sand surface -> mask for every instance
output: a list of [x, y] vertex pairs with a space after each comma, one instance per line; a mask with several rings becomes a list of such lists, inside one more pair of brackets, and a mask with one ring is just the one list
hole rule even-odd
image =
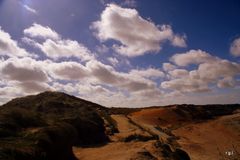
[[[217, 160], [226, 155], [225, 153], [231, 151], [240, 151], [240, 113], [219, 117], [215, 119], [206, 121], [199, 123], [188, 121], [183, 123], [182, 117], [178, 115], [170, 109], [154, 108], [152, 109], [146, 109], [133, 113], [130, 115], [112, 115], [112, 117], [117, 123], [119, 132], [110, 137], [112, 142], [105, 145], [87, 148], [80, 148], [74, 147], [73, 150], [76, 156], [80, 160], [148, 160], [153, 158], [139, 156], [139, 153], [144, 152], [149, 152], [155, 159], [153, 160], [159, 160], [164, 159], [156, 150], [154, 147], [156, 140], [151, 140], [144, 142], [139, 141], [123, 142], [123, 139], [130, 135], [137, 134], [150, 136], [153, 134], [157, 134], [160, 139], [164, 139], [164, 142], [168, 143], [168, 138], [175, 137], [180, 138], [173, 140], [176, 142], [171, 142], [172, 144], [176, 144], [190, 155], [191, 160]], [[172, 128], [170, 133], [156, 129], [157, 126], [163, 129]]]
[[192, 160], [207, 160], [220, 159], [222, 153], [226, 157], [225, 152], [233, 151], [235, 147], [236, 151], [240, 151], [240, 114], [235, 114], [237, 115], [224, 116], [211, 121], [206, 122], [197, 124], [190, 124], [173, 131], [174, 134], [182, 138], [178, 141], [185, 151], [189, 153]]
[[[136, 142], [138, 141], [130, 142], [121, 142], [121, 140], [130, 135], [135, 134], [149, 135], [150, 136], [148, 132], [144, 131], [137, 126], [129, 122], [129, 119], [124, 115], [113, 115], [112, 118], [117, 122], [119, 133], [116, 133], [114, 136], [110, 137], [113, 142], [107, 144], [102, 146], [86, 148], [80, 148], [74, 147], [73, 149], [74, 153], [79, 160], [132, 160], [130, 159], [135, 160], [139, 153], [143, 152], [152, 152], [153, 150], [153, 145], [155, 141], [154, 140], [145, 142]], [[144, 158], [140, 158], [142, 159], [144, 160]]]

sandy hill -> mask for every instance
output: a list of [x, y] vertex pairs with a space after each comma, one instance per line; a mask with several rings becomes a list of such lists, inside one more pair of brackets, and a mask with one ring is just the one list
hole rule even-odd
[[207, 105], [203, 106], [187, 105], [175, 105], [163, 107], [137, 108], [133, 109], [125, 108], [107, 108], [100, 105], [59, 92], [44, 92], [37, 95], [28, 96], [14, 99], [0, 107], [0, 160], [107, 160], [174, 160], [231, 159], [235, 159], [239, 158], [240, 135], [240, 105]]

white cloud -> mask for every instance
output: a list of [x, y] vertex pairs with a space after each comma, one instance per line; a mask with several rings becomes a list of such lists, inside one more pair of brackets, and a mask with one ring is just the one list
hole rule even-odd
[[110, 50], [109, 49], [106, 45], [102, 44], [102, 45], [96, 47], [96, 49], [98, 53], [103, 53], [101, 54], [106, 53]]
[[231, 45], [230, 50], [231, 54], [237, 57], [240, 56], [240, 38], [238, 38], [234, 40]]
[[167, 40], [171, 41], [174, 46], [182, 47], [186, 45], [185, 41], [185, 37], [180, 37], [179, 35], [175, 35], [172, 30], [171, 26], [167, 25], [157, 26], [153, 22], [143, 19], [135, 9], [123, 8], [117, 5], [113, 4], [108, 4], [104, 11], [102, 12], [100, 20], [93, 23], [91, 27], [96, 30], [96, 35], [101, 41], [105, 41], [111, 39], [119, 41], [122, 44], [120, 45], [115, 44], [113, 47], [117, 52], [123, 55], [131, 57], [138, 56], [151, 52], [157, 52], [161, 50], [161, 44]]
[[196, 70], [189, 71], [182, 69], [176, 69], [168, 72], [170, 80], [161, 83], [161, 87], [165, 89], [170, 89], [174, 91], [187, 92], [202, 92], [212, 90], [209, 86], [213, 86], [213, 88], [217, 87], [222, 88], [234, 88], [240, 84], [235, 81], [236, 77], [240, 75], [240, 64], [219, 58], [220, 57], [215, 57], [206, 52], [199, 50], [192, 50], [182, 54], [177, 54], [173, 56], [170, 60], [179, 66], [187, 66], [190, 64], [194, 64], [198, 65]]
[[59, 40], [55, 41], [50, 39], [48, 39], [42, 44], [38, 44], [38, 46], [42, 51], [44, 53], [49, 57], [54, 59], [58, 59], [62, 57], [68, 58], [72, 57], [76, 57], [84, 61], [93, 59], [94, 58], [92, 53], [83, 45], [75, 41], [67, 39], [68, 40]]
[[190, 78], [195, 79], [200, 79], [200, 75], [199, 75], [197, 70], [193, 70], [189, 72], [189, 74]]
[[183, 69], [176, 69], [171, 71], [168, 73], [172, 76], [170, 77], [177, 78], [181, 78], [185, 77], [189, 75], [189, 72], [187, 70]]
[[86, 66], [89, 70], [92, 76], [98, 81], [95, 82], [101, 83], [107, 85], [111, 85], [118, 88], [127, 90], [129, 92], [133, 92], [142, 90], [147, 89], [154, 89], [156, 86], [156, 84], [152, 81], [143, 77], [137, 76], [133, 74], [129, 73], [118, 72], [112, 67], [101, 63], [97, 61], [91, 61], [87, 62]]
[[[51, 28], [42, 26], [38, 24], [34, 23], [31, 27], [24, 30], [24, 34], [27, 36], [32, 37], [30, 38], [26, 37], [22, 38], [23, 42], [27, 43], [27, 44], [38, 48], [47, 56], [55, 60], [65, 57], [65, 58], [76, 57], [83, 61], [87, 61], [95, 58], [92, 52], [82, 44], [74, 40], [66, 39], [62, 39], [60, 35], [53, 30]], [[36, 39], [30, 39], [33, 38], [38, 38], [38, 37], [43, 39], [45, 40], [41, 43], [37, 42]]]
[[110, 57], [106, 59], [114, 66], [116, 66], [119, 62], [117, 58], [113, 57]]
[[42, 69], [35, 64], [38, 63], [34, 60], [30, 58], [25, 58], [21, 59], [15, 58], [11, 58], [5, 61], [0, 64], [0, 73], [2, 78], [12, 81], [27, 82], [31, 81], [40, 82], [46, 82], [48, 81], [48, 77], [45, 72], [41, 70]]
[[[124, 90], [127, 92], [137, 92], [143, 90], [152, 90], [156, 89], [156, 83], [147, 78], [153, 77], [162, 76], [162, 72], [155, 69], [141, 70], [137, 72], [137, 70], [128, 73], [116, 71], [112, 66], [104, 64], [98, 61], [94, 60], [88, 61], [85, 65], [75, 62], [61, 62], [57, 63], [49, 60], [42, 61], [38, 61], [31, 58], [20, 58], [22, 59], [14, 58], [9, 58], [3, 62], [0, 66], [0, 73], [3, 78], [10, 81], [19, 82], [16, 84], [22, 84], [22, 87], [29, 85], [28, 91], [35, 90], [41, 86], [46, 86], [45, 84], [49, 82], [54, 82], [57, 80], [67, 80], [85, 83], [88, 82], [97, 85], [101, 84], [107, 86], [116, 88], [118, 90]], [[39, 85], [35, 84], [39, 82]], [[44, 89], [48, 87], [42, 87]]]
[[188, 78], [182, 78], [178, 79], [174, 79], [169, 81], [165, 81], [161, 83], [161, 87], [165, 89], [170, 89], [175, 91], [186, 92], [205, 92], [210, 91], [210, 89], [206, 83], [201, 80]]
[[149, 69], [137, 70], [135, 69], [130, 71], [130, 74], [142, 77], [149, 78], [160, 78], [165, 76], [165, 75], [161, 70], [153, 68], [147, 68]]
[[19, 87], [22, 91], [23, 92], [26, 94], [26, 93], [30, 93], [32, 94], [41, 92], [49, 90], [53, 90], [53, 88], [46, 83], [42, 83], [31, 81], [27, 81], [29, 82], [24, 82], [16, 83], [15, 86]]
[[173, 35], [172, 44], [173, 46], [182, 47], [187, 47], [186, 40], [186, 35], [182, 36], [176, 35], [174, 37]]
[[181, 66], [186, 66], [192, 64], [198, 64], [206, 62], [212, 61], [216, 59], [217, 58], [210, 55], [210, 54], [204, 51], [200, 50], [191, 50], [185, 53], [177, 54], [176, 54], [170, 58], [170, 61], [174, 62], [176, 65]]
[[[163, 77], [161, 70], [152, 68], [142, 69], [134, 69], [127, 72], [120, 72], [115, 70], [112, 66], [104, 64], [96, 60], [92, 60], [83, 65], [76, 62], [53, 62], [49, 60], [42, 61], [29, 58], [11, 58], [1, 61], [0, 69], [9, 67], [8, 64], [14, 65], [14, 69], [10, 67], [9, 72], [4, 72], [5, 76], [1, 71], [1, 78], [6, 81], [1, 82], [2, 85], [0, 90], [0, 94], [7, 94], [1, 97], [0, 101], [5, 101], [11, 98], [25, 94], [37, 93], [41, 91], [50, 90], [64, 91], [70, 93], [76, 94], [82, 98], [109, 106], [123, 106], [134, 107], [144, 106], [174, 103], [183, 103], [185, 102], [200, 103], [197, 99], [191, 99], [191, 95], [203, 93], [212, 90], [211, 95], [213, 92], [214, 87], [209, 87], [209, 84], [215, 84], [221, 88], [232, 88], [239, 84], [234, 77], [238, 72], [238, 65], [233, 62], [228, 62], [224, 60], [215, 61], [221, 66], [228, 69], [223, 71], [219, 70], [213, 70], [213, 75], [220, 75], [214, 80], [209, 81], [202, 78], [202, 74], [198, 69], [189, 72], [189, 75], [185, 74], [187, 71], [183, 69], [175, 69], [165, 73], [168, 74], [172, 74], [171, 79], [160, 83], [163, 90], [157, 86], [156, 82], [150, 79], [156, 76]], [[18, 74], [23, 72], [29, 75], [24, 78]], [[7, 89], [11, 90], [14, 94], [7, 93]], [[58, 79], [62, 80], [63, 84], [58, 81]], [[172, 99], [175, 94], [179, 94]], [[9, 74], [10, 70], [14, 72]], [[184, 93], [191, 93], [191, 94], [187, 95]], [[172, 91], [169, 93], [164, 91]], [[234, 102], [237, 98], [233, 98]], [[230, 72], [227, 74], [224, 72]]]
[[155, 99], [160, 99], [163, 94], [160, 90], [160, 89], [157, 88], [155, 89], [146, 90], [148, 89], [144, 90], [142, 90], [138, 92], [132, 93], [132, 95], [136, 100], [141, 101], [142, 101], [142, 102], [146, 100], [146, 101], [157, 100]]
[[75, 62], [62, 62], [56, 63], [49, 60], [42, 61], [38, 61], [34, 59], [30, 58], [20, 58], [22, 59], [14, 58], [9, 58], [0, 64], [0, 74], [3, 79], [6, 79], [12, 81], [27, 82], [31, 81], [32, 82], [48, 82], [52, 81], [51, 77], [55, 79], [56, 80], [80, 80], [86, 77], [87, 76], [91, 76], [87, 74], [89, 74], [89, 70], [84, 66], [79, 63]]
[[15, 86], [2, 86], [4, 87], [0, 87], [0, 105], [18, 96], [22, 96], [23, 94], [21, 90]]
[[201, 104], [199, 105], [206, 104], [231, 104], [238, 103], [240, 102], [239, 100], [240, 94], [238, 90], [231, 90], [223, 92], [216, 91], [218, 92], [212, 92], [208, 94], [204, 93], [185, 94], [179, 94], [175, 95], [175, 94], [168, 96], [169, 94], [167, 95], [162, 98], [164, 101], [162, 101], [162, 103], [167, 104]]
[[240, 64], [235, 63], [227, 60], [217, 60], [215, 61], [210, 63], [206, 63], [200, 64], [197, 71], [199, 75], [199, 77], [205, 81], [212, 82], [213, 82], [219, 79], [220, 78], [230, 77], [234, 77], [238, 75], [240, 75]]
[[19, 44], [11, 38], [11, 37], [8, 33], [1, 29], [1, 25], [0, 27], [0, 55], [6, 55], [10, 57], [20, 57], [29, 56], [30, 54], [24, 49], [20, 47], [19, 48]]
[[35, 23], [34, 23], [28, 28], [24, 29], [24, 31], [23, 31], [25, 35], [30, 37], [33, 38], [34, 38], [51, 39], [56, 40], [60, 39], [60, 35], [56, 32], [47, 26], [43, 26], [39, 24]]
[[44, 70], [55, 79], [66, 80], [72, 80], [70, 81], [77, 80], [78, 82], [91, 83], [97, 85], [101, 84], [106, 86], [113, 87], [117, 90], [124, 90], [127, 92], [137, 92], [143, 90], [152, 90], [156, 88], [156, 83], [151, 80], [147, 78], [156, 77], [162, 77], [163, 73], [157, 69], [137, 70], [133, 70], [129, 73], [121, 72], [116, 71], [112, 66], [104, 64], [96, 60], [92, 60], [87, 62], [85, 66], [79, 63], [75, 62], [68, 62], [52, 63], [54, 62], [48, 63], [44, 62], [44, 66], [43, 70]]
[[26, 58], [9, 58], [0, 64], [0, 75], [2, 79], [5, 83], [3, 88], [7, 89], [7, 88], [11, 89], [12, 92], [14, 90], [10, 88], [15, 88], [15, 92], [14, 95], [8, 93], [6, 97], [22, 96], [28, 94], [38, 93], [43, 91], [52, 89], [52, 87], [48, 85], [48, 82], [51, 82], [51, 80], [48, 76], [48, 75], [44, 69], [44, 67], [46, 67], [47, 62], [43, 61], [37, 61], [31, 58], [30, 58], [24, 57]]
[[35, 14], [39, 13], [34, 9], [32, 8], [27, 5], [23, 5], [24, 8], [30, 12]]
[[69, 93], [73, 93], [77, 91], [77, 89], [73, 83], [71, 83], [63, 84], [56, 81], [56, 82], [53, 83], [52, 87], [53, 87], [55, 91], [63, 91]]
[[234, 78], [230, 77], [226, 77], [218, 81], [217, 86], [220, 88], [234, 88], [236, 86], [236, 82]]
[[95, 96], [99, 94], [105, 94], [105, 96], [109, 95], [110, 91], [105, 88], [103, 88], [103, 87], [99, 85], [94, 85], [89, 83], [86, 83], [82, 84], [78, 84], [75, 86], [78, 90], [78, 93], [82, 95], [89, 96], [87, 97], [91, 96], [90, 97], [93, 95], [95, 95]]
[[86, 76], [90, 76], [88, 71], [85, 66], [81, 65], [80, 63], [74, 62], [61, 62], [59, 63], [52, 63], [48, 65], [48, 67], [49, 71], [53, 77], [57, 79], [74, 80], [78, 80], [88, 77]]
[[170, 71], [176, 69], [176, 66], [170, 63], [163, 63], [162, 67], [164, 71]]
[[[236, 77], [240, 75], [240, 64], [213, 56], [208, 53], [201, 50], [191, 50], [185, 53], [175, 55], [169, 60], [173, 63], [163, 63], [162, 67], [163, 71], [157, 68], [133, 69], [129, 70], [129, 66], [119, 71], [112, 66], [116, 65], [123, 66], [121, 58], [127, 58], [122, 56], [116, 58], [112, 57], [106, 58], [112, 65], [107, 65], [95, 59], [90, 51], [83, 45], [76, 41], [64, 39], [52, 29], [48, 28], [58, 35], [54, 36], [45, 32], [42, 36], [40, 32], [36, 31], [34, 36], [30, 36], [30, 31], [22, 40], [28, 44], [40, 48], [47, 56], [59, 61], [57, 62], [49, 60], [37, 60], [29, 57], [21, 58], [16, 58], [22, 56], [10, 56], [10, 58], [0, 59], [0, 95], [5, 95], [0, 98], [0, 103], [9, 99], [20, 95], [36, 93], [41, 91], [50, 90], [64, 91], [68, 93], [72, 93], [86, 99], [109, 106], [146, 106], [160, 104], [167, 104], [175, 102], [199, 102], [197, 99], [190, 101], [188, 95], [202, 94], [211, 90], [211, 95], [217, 88], [231, 88], [231, 90], [237, 89], [240, 84]], [[15, 46], [2, 44], [14, 44], [19, 48], [17, 42], [11, 39], [8, 33], [1, 31], [5, 37], [0, 37], [0, 48], [10, 50], [1, 46]], [[169, 26], [160, 26], [160, 30], [165, 27], [166, 37], [173, 37], [168, 39], [172, 43], [178, 43], [179, 46], [185, 47], [180, 39], [173, 41], [175, 36]], [[75, 62], [65, 59], [58, 59], [64, 57], [75, 57], [88, 62], [84, 63]], [[189, 71], [188, 65], [195, 64], [194, 69]], [[7, 90], [15, 93], [11, 95]], [[123, 72], [126, 68], [128, 71]], [[232, 100], [236, 100], [235, 96]], [[175, 97], [173, 101], [170, 100]]]

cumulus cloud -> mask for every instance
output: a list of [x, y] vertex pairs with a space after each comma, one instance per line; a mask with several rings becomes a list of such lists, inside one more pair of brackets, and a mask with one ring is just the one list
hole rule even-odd
[[15, 97], [23, 95], [22, 91], [18, 88], [15, 86], [2, 86], [4, 87], [0, 87], [0, 104], [4, 104], [3, 103], [8, 101]]
[[218, 81], [217, 86], [220, 88], [234, 88], [236, 86], [236, 82], [234, 78], [230, 77], [226, 77]]
[[199, 65], [197, 72], [198, 73], [200, 78], [206, 81], [213, 82], [220, 78], [230, 77], [234, 77], [240, 74], [240, 64], [235, 63], [227, 60], [219, 60], [209, 63], [204, 63]]
[[75, 62], [61, 62], [59, 63], [52, 63], [48, 65], [48, 67], [49, 71], [53, 77], [57, 79], [74, 80], [79, 80], [85, 78], [87, 76], [89, 76], [89, 71], [86, 69], [87, 68], [79, 63]]
[[237, 57], [240, 56], [240, 38], [238, 38], [234, 40], [231, 45], [230, 50], [231, 54]]
[[2, 29], [0, 25], [0, 55], [6, 55], [10, 57], [20, 57], [29, 56], [30, 54], [24, 49], [20, 47], [19, 46], [18, 42], [17, 42], [11, 38], [12, 37], [8, 34], [10, 33], [8, 33], [3, 30]]
[[192, 50], [181, 54], [177, 54], [170, 58], [170, 60], [179, 66], [187, 67], [190, 64], [194, 64], [198, 65], [197, 69], [189, 71], [184, 69], [175, 69], [168, 72], [170, 80], [165, 81], [161, 83], [161, 87], [165, 89], [170, 89], [175, 91], [186, 92], [202, 92], [211, 90], [210, 86], [214, 84], [214, 87], [225, 88], [233, 88], [239, 85], [239, 83], [236, 83], [236, 77], [240, 75], [240, 64], [223, 59], [213, 56], [206, 52], [199, 50]]
[[116, 84], [124, 79], [116, 73], [113, 67], [109, 66], [97, 61], [90, 61], [88, 62], [87, 62], [86, 66], [89, 70], [91, 73], [91, 75], [94, 75], [101, 83], [112, 84]]
[[162, 67], [164, 71], [170, 71], [176, 69], [176, 66], [170, 63], [163, 63]]
[[[82, 76], [76, 77], [76, 81], [79, 77], [79, 81], [77, 81], [65, 84], [61, 84], [56, 82], [53, 84], [53, 88], [62, 91], [78, 93], [80, 97], [96, 102], [103, 104], [107, 104], [107, 106], [119, 104], [115, 101], [122, 101], [125, 97], [124, 105], [127, 105], [127, 98], [129, 103], [133, 104], [134, 100], [140, 99], [138, 101], [145, 99], [149, 98], [153, 101], [154, 98], [159, 97], [162, 93], [157, 87], [154, 81], [148, 79], [147, 77], [157, 76], [157, 74], [146, 76], [143, 75], [144, 69], [140, 70], [138, 75], [137, 71], [125, 73], [126, 72], [119, 72], [115, 70], [112, 66], [104, 64], [98, 61], [95, 60], [87, 62], [85, 66], [81, 66], [81, 69], [77, 69], [73, 75], [76, 75], [77, 72], [84, 70], [84, 75], [88, 76]], [[56, 75], [56, 72], [51, 65], [56, 65], [55, 68], [57, 69], [59, 68], [62, 72], [60, 65], [63, 65], [63, 67], [70, 65], [79, 68], [77, 64], [73, 65], [69, 62], [57, 63], [49, 64], [48, 69], [55, 73], [50, 73], [54, 78], [58, 78], [63, 80], [68, 79], [69, 72], [64, 72], [64, 74], [60, 74]], [[126, 93], [129, 95], [127, 97], [123, 96], [122, 93]], [[156, 68], [154, 71], [158, 71]], [[112, 103], [113, 99], [115, 103]], [[71, 69], [74, 71], [75, 69]]]
[[212, 56], [208, 53], [204, 51], [200, 50], [191, 50], [185, 53], [176, 54], [170, 58], [170, 62], [171, 61], [177, 65], [180, 66], [186, 66], [192, 64], [198, 64], [211, 61], [215, 60], [216, 58]]
[[130, 74], [143, 77], [148, 78], [160, 78], [165, 76], [165, 75], [161, 70], [153, 68], [147, 68], [149, 69], [140, 70], [134, 69], [130, 71]]
[[186, 92], [203, 92], [210, 91], [210, 89], [206, 83], [201, 80], [188, 78], [182, 78], [178, 79], [174, 79], [169, 81], [165, 81], [161, 83], [161, 87], [165, 89], [170, 89], [175, 91]]
[[110, 50], [109, 49], [106, 45], [102, 44], [102, 45], [96, 47], [96, 49], [98, 53], [103, 53], [101, 54], [106, 53]]
[[[28, 36], [32, 38], [24, 37], [22, 40], [26, 43], [33, 46], [38, 48], [47, 56], [55, 60], [65, 57], [65, 58], [76, 57], [83, 61], [87, 61], [95, 58], [94, 57], [94, 56], [89, 49], [82, 44], [74, 40], [66, 39], [62, 39], [60, 35], [49, 27], [45, 27], [41, 25], [34, 23], [31, 27], [24, 30], [25, 37], [26, 36]], [[43, 39], [45, 40], [41, 43], [37, 42], [36, 39], [30, 39], [33, 38], [38, 38], [38, 37]]]
[[110, 57], [106, 59], [114, 66], [116, 66], [119, 62], [117, 58], [113, 57]]
[[137, 76], [133, 75], [135, 74], [128, 73], [118, 72], [112, 67], [104, 64], [97, 61], [89, 61], [86, 65], [86, 66], [90, 71], [90, 72], [99, 83], [101, 83], [109, 85], [109, 84], [114, 86], [117, 87], [124, 89], [128, 91], [132, 91], [133, 92], [142, 90], [147, 89], [152, 89], [156, 87], [156, 84], [152, 81], [143, 77]]
[[5, 102], [13, 98], [26, 95], [29, 94], [35, 94], [44, 91], [48, 90], [52, 90], [52, 87], [48, 85], [49, 84], [43, 82], [43, 83], [31, 81], [20, 82], [16, 81], [12, 82], [8, 82], [7, 86], [1, 87], [0, 88], [0, 94], [1, 96], [0, 103], [3, 102]]
[[[104, 64], [96, 60], [90, 60], [84, 65], [77, 62], [53, 62], [49, 60], [42, 61], [29, 58], [10, 58], [1, 61], [0, 70], [1, 78], [5, 81], [1, 81], [1, 87], [13, 91], [13, 87], [15, 87], [15, 93], [32, 93], [36, 93], [41, 91], [50, 90], [64, 91], [70, 93], [76, 94], [80, 97], [109, 106], [114, 106], [118, 105], [123, 106], [140, 106], [173, 103], [172, 101], [168, 101], [176, 93], [180, 94], [180, 97], [184, 97], [187, 103], [189, 102], [185, 93], [196, 93], [208, 92], [214, 89], [211, 84], [215, 84], [220, 88], [232, 88], [240, 84], [236, 81], [235, 76], [239, 75], [239, 64], [218, 58], [218, 60], [200, 64], [196, 70], [188, 71], [184, 69], [175, 68], [175, 69], [163, 72], [161, 70], [153, 68], [141, 69], [133, 69], [128, 72], [120, 72], [114, 69], [112, 66]], [[152, 78], [161, 78], [166, 81], [160, 82], [160, 88]], [[204, 64], [212, 64], [212, 70], [208, 67], [200, 69], [199, 67]], [[175, 102], [181, 103], [186, 102], [182, 99], [178, 98]], [[8, 100], [11, 96], [7, 93], [9, 96], [4, 97], [0, 100]], [[163, 74], [172, 75], [168, 78]], [[209, 73], [205, 71], [203, 70], [209, 70]], [[225, 68], [223, 69], [215, 69], [217, 68]], [[21, 73], [25, 72], [21, 77]], [[208, 79], [204, 78], [206, 77], [211, 77]], [[1, 94], [5, 94], [3, 90]], [[211, 75], [203, 75], [204, 74], [210, 74]], [[168, 81], [164, 79], [169, 78]], [[13, 97], [17, 95], [12, 95]]]
[[32, 93], [30, 94], [42, 92], [48, 90], [53, 90], [53, 88], [46, 83], [42, 83], [31, 81], [27, 81], [29, 82], [23, 82], [17, 83], [14, 85], [18, 87], [23, 91], [21, 92], [28, 93]]
[[173, 46], [182, 47], [187, 47], [186, 40], [186, 35], [182, 36], [176, 35], [174, 35], [172, 41], [171, 42]]
[[176, 69], [171, 71], [168, 73], [172, 76], [170, 77], [176, 78], [180, 78], [185, 77], [189, 75], [189, 72], [187, 70], [183, 69]]
[[22, 96], [23, 95], [41, 92], [43, 91], [53, 89], [48, 84], [48, 82], [52, 82], [48, 75], [44, 69], [44, 67], [47, 63], [43, 61], [37, 61], [31, 58], [25, 58], [27, 57], [23, 58], [9, 58], [0, 64], [0, 73], [1, 79], [5, 81], [4, 87], [2, 88], [15, 88], [15, 94], [19, 93], [18, 96]]
[[103, 95], [107, 96], [111, 93], [110, 92], [109, 90], [105, 88], [100, 85], [94, 85], [90, 83], [85, 83], [83, 84], [76, 84], [76, 86], [74, 87], [76, 87], [79, 94], [84, 95], [89, 97], [89, 96], [91, 97], [93, 95], [97, 96], [99, 94], [105, 94]]
[[96, 35], [101, 41], [105, 41], [111, 39], [119, 41], [122, 44], [120, 45], [115, 44], [113, 47], [117, 52], [123, 55], [131, 57], [138, 56], [151, 52], [157, 52], [161, 50], [161, 45], [164, 41], [169, 40], [175, 46], [181, 47], [186, 46], [185, 40], [185, 36], [182, 37], [173, 33], [171, 26], [167, 25], [163, 25], [161, 26], [155, 25], [152, 21], [146, 20], [140, 16], [136, 9], [123, 8], [115, 4], [108, 4], [104, 11], [102, 12], [100, 20], [93, 23], [91, 27], [96, 31]]
[[[29, 85], [29, 91], [37, 88], [49, 88], [45, 85], [49, 82], [54, 82], [57, 80], [69, 80], [71, 81], [76, 80], [76, 82], [86, 82], [91, 83], [97, 85], [103, 85], [113, 87], [118, 90], [124, 90], [127, 92], [137, 92], [143, 90], [152, 90], [156, 89], [156, 83], [148, 78], [163, 76], [163, 73], [159, 70], [155, 69], [139, 70], [132, 70], [132, 72], [119, 72], [115, 70], [112, 66], [104, 64], [96, 60], [87, 61], [86, 66], [76, 62], [53, 62], [49, 60], [42, 61], [40, 60], [35, 60], [31, 58], [20, 58], [22, 59], [14, 58], [9, 58], [3, 62], [0, 66], [0, 73], [3, 78], [10, 81], [15, 81], [22, 85], [22, 87]], [[40, 82], [39, 86], [35, 85]]]
[[62, 57], [68, 58], [71, 57], [76, 57], [84, 61], [93, 59], [93, 55], [92, 54], [85, 46], [81, 44], [76, 41], [70, 40], [60, 40], [56, 41], [49, 39], [42, 44], [38, 44], [38, 47], [49, 57], [54, 59], [58, 59]]
[[40, 82], [44, 82], [48, 81], [48, 79], [46, 73], [36, 66], [33, 62], [34, 62], [31, 58], [27, 58], [21, 59], [11, 58], [0, 64], [0, 70], [2, 77], [3, 77], [9, 80], [23, 82], [31, 81]]
[[58, 63], [47, 60], [43, 61], [30, 58], [10, 58], [1, 63], [0, 66], [0, 73], [2, 78], [5, 79], [12, 81], [25, 82], [51, 82], [53, 77], [56, 80], [80, 80], [87, 76], [89, 76], [89, 71], [86, 67], [79, 63], [70, 61], [66, 62], [58, 62]]
[[56, 79], [67, 80], [78, 80], [82, 82], [86, 82], [91, 83], [97, 85], [101, 84], [106, 86], [113, 87], [118, 90], [124, 90], [128, 92], [136, 92], [142, 90], [152, 89], [156, 88], [156, 83], [151, 80], [147, 78], [163, 76], [162, 72], [156, 69], [140, 70], [132, 70], [132, 72], [127, 73], [123, 72], [119, 72], [115, 70], [112, 66], [104, 64], [96, 60], [92, 60], [87, 62], [85, 66], [75, 62], [69, 62], [51, 63], [47, 65], [46, 69], [51, 76]]
[[[24, 32], [25, 36], [22, 40], [28, 44], [40, 48], [46, 56], [58, 61], [48, 60], [39, 60], [28, 57], [23, 58], [16, 55], [10, 56], [0, 59], [0, 95], [6, 94], [9, 96], [2, 96], [0, 101], [7, 100], [10, 98], [24, 94], [41, 92], [39, 91], [52, 90], [63, 91], [74, 94], [86, 99], [109, 106], [114, 105], [127, 106], [131, 105], [139, 106], [170, 103], [174, 103], [168, 100], [174, 97], [182, 103], [187, 99], [187, 93], [194, 93], [193, 95], [204, 92], [209, 92], [217, 88], [234, 88], [240, 85], [240, 81], [236, 79], [240, 74], [240, 64], [219, 58], [201, 50], [191, 50], [187, 52], [173, 55], [168, 63], [163, 63], [161, 69], [149, 67], [144, 69], [132, 68], [127, 67], [128, 71], [118, 70], [114, 68], [115, 65], [122, 66], [122, 58], [109, 57], [106, 59], [110, 65], [105, 64], [97, 60], [89, 50], [83, 45], [76, 41], [68, 39], [64, 39], [56, 32], [50, 28], [42, 26], [44, 31], [39, 31], [36, 26], [38, 24], [34, 24]], [[161, 43], [168, 39], [172, 45], [185, 46], [185, 38], [174, 34], [170, 26], [157, 26], [151, 22], [143, 19], [139, 16], [136, 10], [130, 9], [130, 13], [134, 11], [136, 12], [134, 23], [141, 20], [141, 27], [145, 27], [142, 23], [149, 27], [149, 23], [152, 24], [152, 28], [156, 27], [159, 32], [164, 32], [162, 39], [157, 42], [157, 46], [161, 48]], [[21, 50], [16, 41], [12, 40], [9, 34], [1, 30], [2, 37], [0, 37], [0, 50], [1, 55], [8, 55], [3, 53], [2, 50], [8, 50], [13, 46]], [[85, 62], [70, 61], [69, 57], [76, 57]], [[123, 46], [127, 48], [132, 47], [123, 43], [119, 47]], [[3, 90], [8, 90], [16, 94], [12, 94]], [[142, 42], [140, 33], [140, 44]], [[117, 16], [121, 13], [116, 12]], [[130, 40], [132, 44], [136, 43]], [[111, 8], [111, 4], [107, 6]], [[124, 8], [116, 6], [124, 10]], [[12, 46], [10, 47], [2, 47], [4, 46]], [[196, 65], [188, 67], [192, 64]], [[130, 20], [132, 20], [131, 13]], [[136, 35], [129, 35], [133, 37]]]
[[47, 26], [43, 26], [39, 24], [35, 23], [34, 23], [28, 28], [24, 29], [24, 31], [23, 31], [25, 35], [30, 37], [33, 38], [52, 39], [55, 40], [60, 39], [60, 35], [56, 32]]
[[153, 89], [147, 90], [149, 89], [143, 90], [142, 90], [138, 92], [133, 93], [132, 95], [136, 100], [140, 101], [147, 100], [145, 101], [153, 100], [153, 101], [157, 99], [160, 99], [163, 94], [160, 89], [156, 88], [157, 89]]

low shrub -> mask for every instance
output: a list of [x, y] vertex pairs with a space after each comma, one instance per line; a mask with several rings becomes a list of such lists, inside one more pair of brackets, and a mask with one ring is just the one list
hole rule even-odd
[[139, 141], [145, 141], [143, 142], [151, 140], [155, 140], [156, 138], [152, 136], [149, 136], [137, 134], [134, 134], [130, 135], [123, 139], [124, 142]]

